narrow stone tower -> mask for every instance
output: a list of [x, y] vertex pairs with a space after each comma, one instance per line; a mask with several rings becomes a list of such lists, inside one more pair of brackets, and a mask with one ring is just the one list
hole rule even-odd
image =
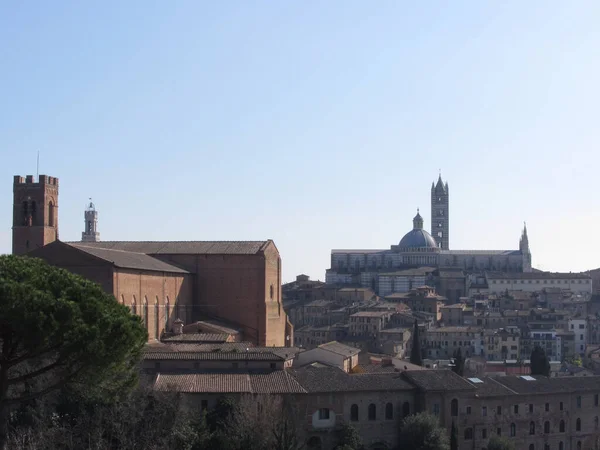
[[21, 255], [33, 250], [44, 246], [58, 239], [58, 193], [59, 179], [41, 174], [37, 183], [31, 174], [25, 177], [15, 176], [13, 184], [13, 225], [12, 254]]
[[82, 242], [98, 242], [100, 239], [100, 235], [97, 230], [98, 214], [93, 203], [90, 197], [90, 202], [87, 208], [84, 213], [85, 223], [85, 231], [82, 232]]
[[440, 173], [437, 183], [432, 183], [431, 192], [431, 234], [440, 248], [444, 250], [449, 250], [449, 192], [448, 183], [443, 182]]
[[522, 235], [519, 244], [519, 248], [523, 256], [523, 272], [532, 272], [532, 258], [530, 250], [529, 245], [527, 230], [526, 224], [524, 224]]

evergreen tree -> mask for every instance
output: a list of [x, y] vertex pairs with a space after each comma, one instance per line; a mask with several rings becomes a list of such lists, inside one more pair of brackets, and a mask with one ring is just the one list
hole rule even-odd
[[401, 426], [399, 436], [399, 440], [402, 450], [449, 450], [448, 437], [447, 431], [439, 425], [439, 421], [436, 416], [426, 413], [416, 413], [405, 418]]
[[450, 441], [450, 450], [458, 450], [458, 433], [457, 428], [454, 422], [454, 420], [452, 423]]
[[411, 363], [420, 366], [422, 365], [422, 358], [420, 341], [418, 324], [415, 318], [412, 340], [412, 346], [410, 360]]
[[532, 351], [530, 359], [531, 375], [542, 375], [548, 377], [550, 376], [550, 364], [546, 355], [544, 349], [536, 345]]
[[462, 357], [462, 352], [460, 348], [458, 350], [454, 352], [454, 365], [452, 366], [452, 370], [457, 374], [461, 376], [464, 376], [464, 370], [465, 360], [463, 356]]
[[500, 437], [496, 435], [493, 435], [488, 442], [487, 450], [515, 450], [513, 443], [508, 439], [504, 437]]
[[16, 405], [22, 405], [69, 386], [80, 386], [88, 397], [108, 398], [121, 395], [137, 383], [138, 362], [147, 339], [147, 333], [139, 317], [132, 315], [127, 307], [118, 303], [113, 296], [104, 292], [99, 285], [67, 271], [49, 265], [40, 259], [14, 256], [0, 256], [0, 354], [0, 450], [7, 447], [9, 412]]

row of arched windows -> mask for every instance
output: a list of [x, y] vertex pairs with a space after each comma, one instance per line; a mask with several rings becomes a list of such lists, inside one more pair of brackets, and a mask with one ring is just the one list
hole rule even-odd
[[[159, 320], [161, 307], [159, 303], [159, 297], [156, 296], [154, 307], [154, 315], [155, 319], [154, 324], [154, 336], [157, 340], [160, 336], [160, 332], [161, 328]], [[147, 295], [145, 296], [141, 307], [141, 317], [144, 325], [150, 334], [149, 325], [149, 308]], [[167, 295], [164, 306], [165, 311], [164, 318], [164, 329], [167, 330], [168, 328], [170, 317], [170, 301]], [[134, 294], [133, 296], [130, 307], [132, 314], [137, 315], [138, 313], [138, 308], [136, 296]], [[121, 294], [121, 304], [126, 305], [125, 296]]]
[[[369, 421], [377, 420], [377, 407], [374, 403], [368, 404], [367, 413], [367, 417]], [[360, 421], [359, 406], [356, 404], [352, 404], [350, 410], [350, 421]], [[385, 406], [385, 420], [394, 420], [394, 407], [392, 403], [388, 402]], [[402, 406], [402, 416], [405, 417], [410, 415], [410, 406], [409, 402], [404, 402]]]

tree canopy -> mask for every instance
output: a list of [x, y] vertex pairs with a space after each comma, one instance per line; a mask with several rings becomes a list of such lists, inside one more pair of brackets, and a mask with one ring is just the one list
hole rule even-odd
[[488, 442], [487, 450], [515, 450], [513, 443], [509, 439], [495, 435], [493, 435]]
[[410, 363], [417, 365], [422, 366], [422, 358], [420, 340], [418, 324], [416, 318], [415, 320], [413, 329], [412, 342], [412, 346], [410, 358]]
[[399, 442], [402, 442], [402, 450], [450, 450], [447, 431], [439, 425], [439, 422], [437, 417], [427, 413], [419, 413], [406, 417], [401, 426], [399, 436]]
[[548, 377], [550, 376], [550, 364], [543, 348], [536, 345], [532, 351], [530, 359], [531, 375], [542, 375]]
[[139, 317], [130, 314], [129, 309], [119, 303], [96, 284], [72, 273], [49, 265], [39, 259], [15, 256], [0, 256], [0, 449], [6, 445], [7, 420], [10, 405], [26, 402], [68, 385], [84, 386], [89, 394], [97, 393], [105, 397], [121, 392], [136, 384], [137, 367], [143, 346], [147, 339], [147, 333]]

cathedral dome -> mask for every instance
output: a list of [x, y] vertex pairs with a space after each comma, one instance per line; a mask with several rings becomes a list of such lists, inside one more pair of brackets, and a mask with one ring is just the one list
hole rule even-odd
[[398, 247], [405, 248], [438, 248], [434, 238], [426, 231], [422, 229], [414, 229], [407, 233], [401, 240]]
[[401, 240], [399, 244], [399, 248], [436, 248], [438, 247], [435, 240], [428, 232], [423, 229], [423, 220], [418, 211], [413, 220], [413, 230], [407, 233]]

